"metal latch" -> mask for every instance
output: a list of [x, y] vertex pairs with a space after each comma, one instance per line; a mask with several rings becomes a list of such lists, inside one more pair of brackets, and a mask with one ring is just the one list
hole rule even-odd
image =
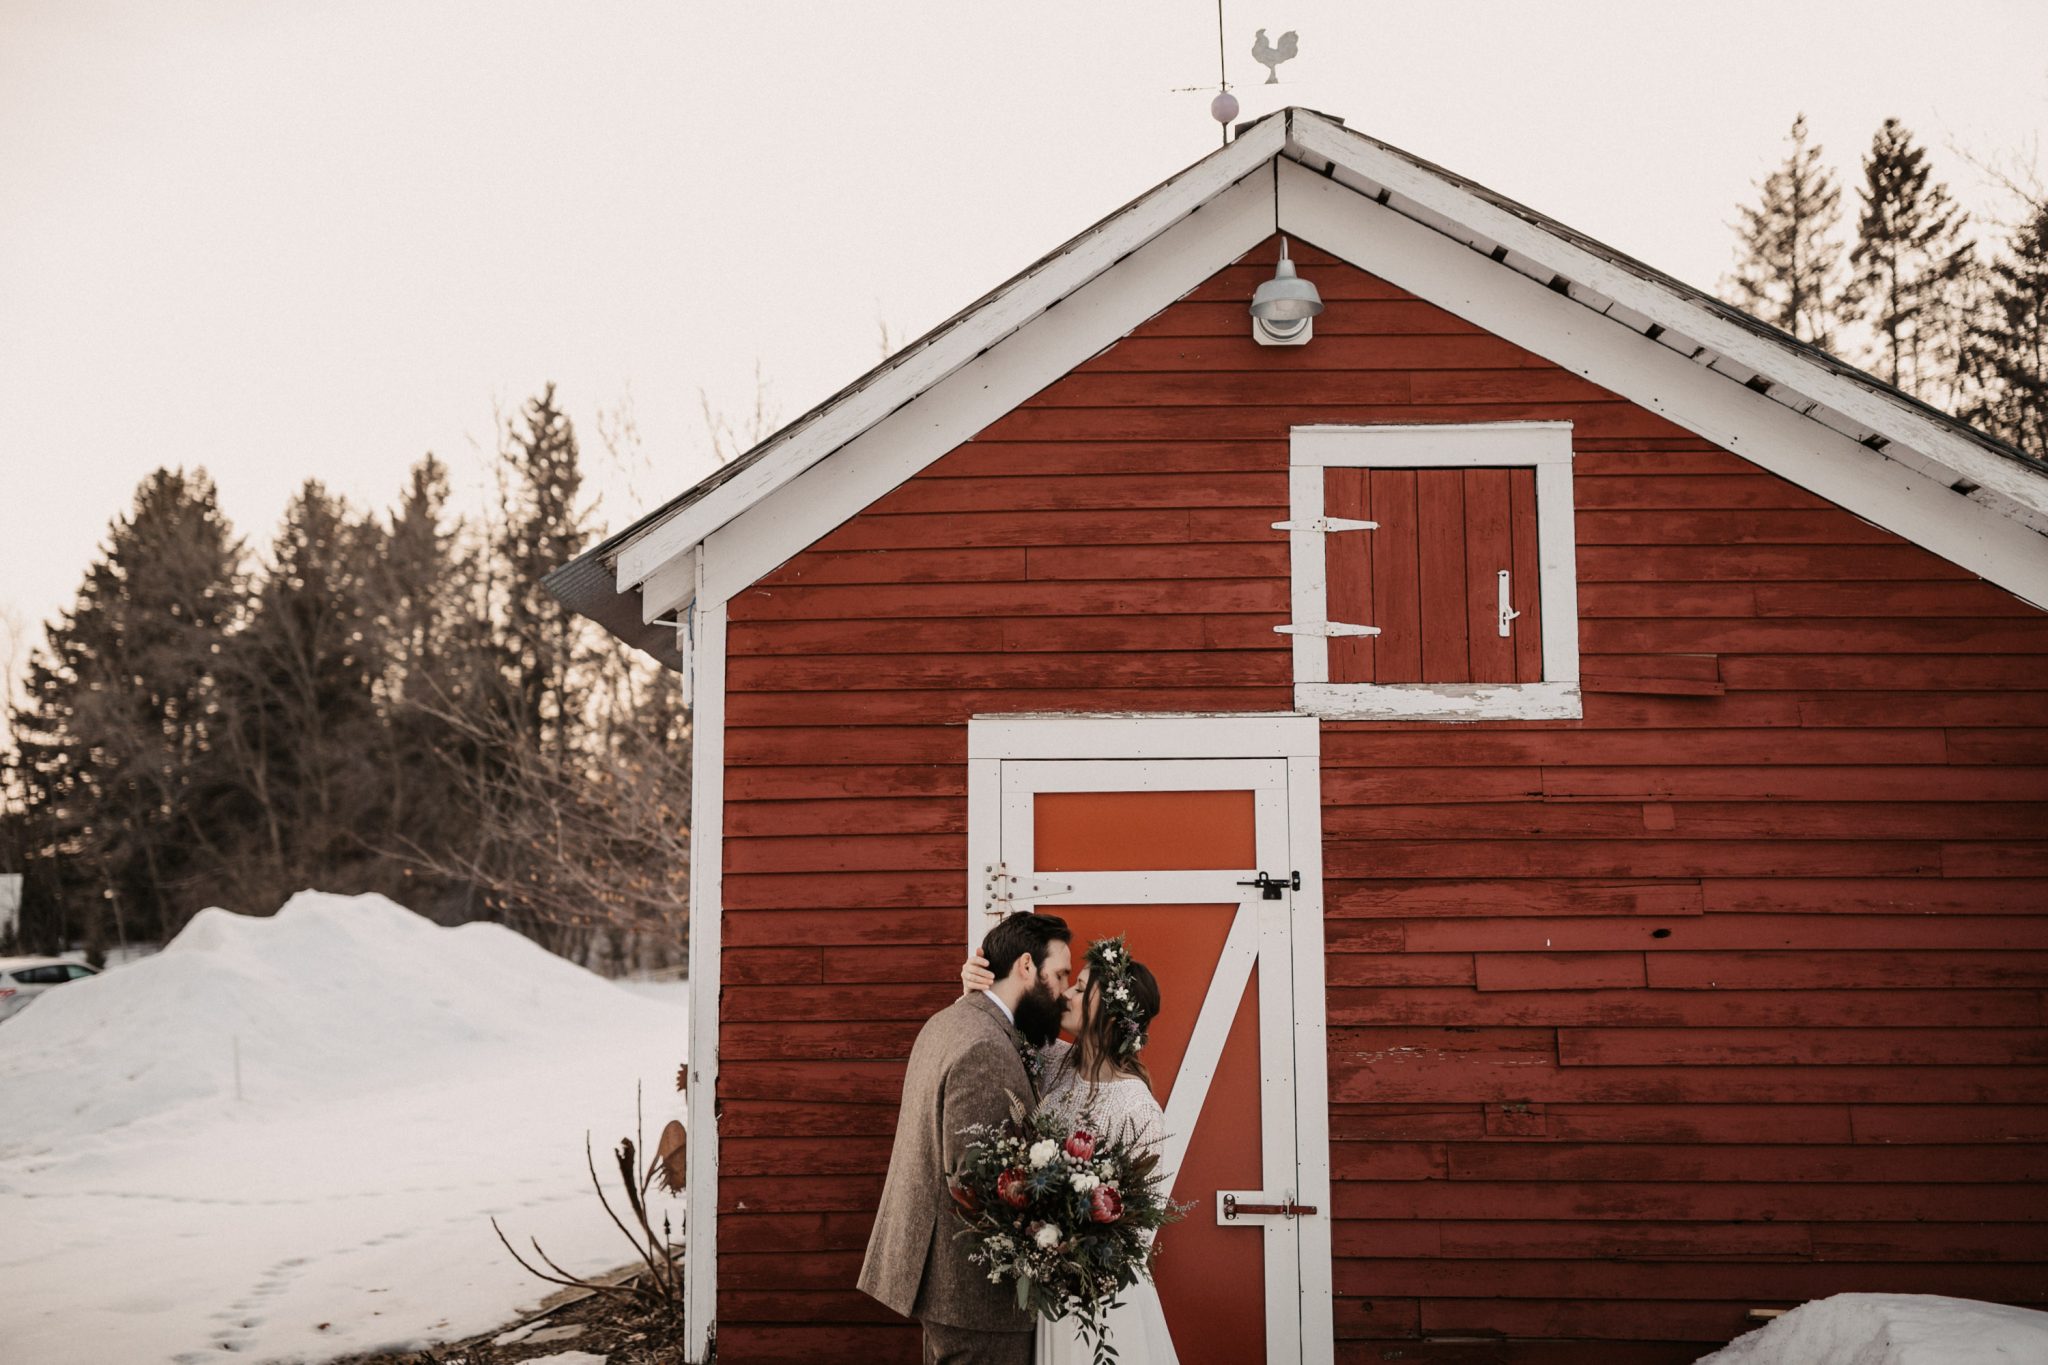
[[1237, 885], [1257, 887], [1261, 892], [1263, 900], [1280, 900], [1284, 890], [1291, 889], [1298, 892], [1301, 888], [1301, 873], [1297, 870], [1292, 872], [1290, 880], [1277, 880], [1262, 871], [1258, 872], [1253, 880], [1236, 882]]
[[1502, 568], [1497, 575], [1498, 591], [1499, 635], [1504, 638], [1510, 635], [1510, 622], [1522, 615], [1511, 607], [1510, 571]]
[[1006, 864], [999, 863], [986, 868], [985, 888], [989, 905], [992, 910], [1009, 911], [1020, 903], [1071, 893], [1072, 885], [1019, 877], [1008, 872]]
[[[1283, 1198], [1281, 1204], [1242, 1202], [1237, 1192], [1219, 1192], [1219, 1221], [1233, 1221], [1242, 1216], [1268, 1215], [1291, 1218], [1318, 1214], [1316, 1206], [1297, 1205], [1290, 1190]], [[1246, 1191], [1248, 1198], [1257, 1198], [1255, 1194]]]

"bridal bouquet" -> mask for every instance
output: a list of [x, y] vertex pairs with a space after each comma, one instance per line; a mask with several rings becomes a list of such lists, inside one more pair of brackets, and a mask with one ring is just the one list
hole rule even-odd
[[1157, 1172], [1157, 1152], [1137, 1146], [1130, 1136], [1069, 1129], [1050, 1115], [1029, 1114], [1014, 1099], [1010, 1121], [965, 1130], [970, 1141], [951, 1191], [974, 1244], [968, 1261], [986, 1269], [990, 1282], [1014, 1281], [1018, 1307], [1050, 1320], [1074, 1316], [1084, 1337], [1092, 1340], [1097, 1365], [1113, 1360], [1103, 1319], [1123, 1290], [1150, 1276], [1151, 1233], [1185, 1211], [1171, 1202]]

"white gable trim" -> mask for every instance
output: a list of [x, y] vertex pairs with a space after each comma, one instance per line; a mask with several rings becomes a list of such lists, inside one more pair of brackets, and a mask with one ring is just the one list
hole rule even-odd
[[1735, 322], [1662, 283], [1635, 272], [1521, 217], [1321, 116], [1297, 109], [1290, 119], [1287, 155], [1313, 166], [1329, 165], [1333, 179], [1371, 198], [1399, 196], [1398, 210], [1429, 227], [1438, 224], [1481, 250], [1504, 249], [1510, 263], [1525, 272], [1532, 261], [1571, 281], [1578, 300], [1603, 312], [1633, 312], [1681, 333], [1687, 355], [1705, 348], [1742, 368], [1713, 363], [1739, 382], [1755, 377], [1797, 388], [1782, 398], [1805, 416], [1822, 404], [1883, 438], [1882, 453], [1952, 484], [1960, 477], [2037, 515], [2048, 509], [2048, 482], [1935, 421], [1906, 401], [1831, 371], [1809, 357]]
[[[747, 586], [750, 566], [766, 571], [1013, 406], [995, 401], [997, 388], [1020, 400], [1117, 337], [1098, 326], [1044, 326], [1085, 296], [1095, 304], [1131, 285], [1134, 297], [1177, 273], [1158, 248], [1172, 237], [1194, 259], [1188, 228], [1200, 222], [1218, 237], [1252, 243], [1217, 228], [1218, 210], [1254, 197], [1247, 184], [1271, 179], [1278, 208], [1267, 220], [1559, 362], [2039, 605], [2048, 518], [2048, 481], [1899, 399], [1734, 321], [1666, 282], [1641, 274], [1309, 111], [1264, 119], [1237, 141], [1145, 196], [794, 430], [750, 467], [617, 550], [613, 563], [620, 592], [648, 584], [656, 612], [681, 578], [675, 557], [743, 519], [760, 531], [784, 517], [816, 529], [800, 543], [778, 532], [774, 555], [733, 554], [712, 587], [724, 597]], [[804, 512], [760, 516], [775, 493], [834, 453], [877, 444], [886, 427], [895, 482], [850, 478], [808, 487]], [[1382, 231], [1416, 257], [1421, 233], [1469, 260], [1457, 263], [1436, 252], [1430, 269], [1395, 279], [1391, 251], [1365, 251], [1357, 243]], [[1547, 326], [1522, 331], [1485, 319], [1519, 311], [1550, 313]], [[1526, 308], [1532, 286], [1574, 309]], [[1728, 392], [1710, 396], [1696, 381], [1703, 373]], [[817, 498], [834, 498], [831, 514], [816, 515]], [[1671, 397], [1681, 387], [1699, 400]]]
[[1947, 484], [1895, 461], [1882, 464], [1869, 448], [1747, 387], [1729, 381], [1624, 325], [1597, 319], [1575, 302], [1524, 274], [1502, 270], [1492, 260], [1360, 193], [1284, 159], [1278, 169], [1281, 228], [1568, 369], [2013, 592], [2034, 605], [2048, 606], [2048, 541], [2023, 525], [1953, 492]]
[[711, 534], [712, 568], [707, 587], [723, 599], [736, 594], [876, 500], [1177, 300], [1274, 232], [1274, 160], [1255, 167], [1203, 205], [1009, 335], [938, 385], [891, 413], [828, 459], [803, 472]]
[[773, 490], [864, 433], [908, 401], [952, 375], [1004, 339], [1118, 263], [1134, 249], [1199, 210], [1275, 156], [1285, 142], [1286, 118], [1270, 116], [1247, 130], [1242, 137], [1153, 190], [960, 320], [872, 377], [871, 381], [791, 431], [779, 448], [622, 549], [616, 558], [620, 589], [639, 584], [676, 553], [698, 543]]

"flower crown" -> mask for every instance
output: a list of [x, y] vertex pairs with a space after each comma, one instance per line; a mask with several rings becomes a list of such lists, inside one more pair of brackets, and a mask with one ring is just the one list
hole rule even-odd
[[1099, 1008], [1107, 1009], [1112, 1017], [1109, 1033], [1115, 1057], [1121, 1061], [1129, 1060], [1143, 1048], [1147, 1040], [1146, 1023], [1142, 1008], [1129, 984], [1131, 958], [1122, 935], [1092, 943], [1086, 955], [1093, 985], [1099, 986]]

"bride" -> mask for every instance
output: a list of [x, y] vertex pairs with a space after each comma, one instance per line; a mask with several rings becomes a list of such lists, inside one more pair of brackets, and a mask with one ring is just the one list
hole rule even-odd
[[[1163, 1113], [1140, 1055], [1151, 1023], [1160, 1010], [1160, 992], [1153, 973], [1129, 955], [1122, 936], [1094, 943], [1066, 995], [1060, 1029], [1076, 1041], [1055, 1040], [1037, 1050], [1036, 1080], [1039, 1112], [1054, 1114], [1064, 1125], [1158, 1149], [1163, 1141]], [[1150, 1331], [1165, 1331], [1154, 1289], [1146, 1282], [1124, 1292], [1123, 1302], [1106, 1317], [1110, 1338], [1122, 1365], [1146, 1365]], [[1091, 1352], [1068, 1323], [1038, 1322], [1037, 1361], [1044, 1365], [1088, 1360]], [[994, 984], [986, 960], [977, 953], [962, 966], [961, 979], [965, 993], [980, 992]], [[1170, 1191], [1174, 1172], [1161, 1170]]]

